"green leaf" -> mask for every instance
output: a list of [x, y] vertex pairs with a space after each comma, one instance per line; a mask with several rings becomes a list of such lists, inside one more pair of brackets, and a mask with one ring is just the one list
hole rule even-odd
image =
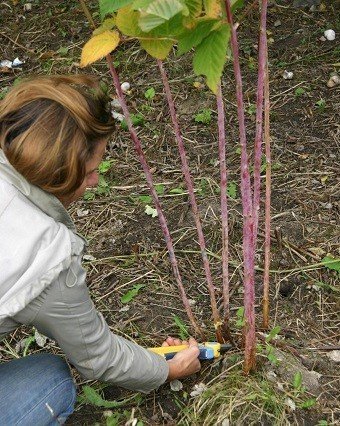
[[145, 91], [144, 95], [146, 99], [153, 99], [156, 93], [154, 88], [152, 87], [150, 88], [149, 88]]
[[232, 0], [231, 3], [231, 8], [232, 12], [234, 12], [238, 9], [242, 8], [244, 5], [244, 0]]
[[95, 199], [95, 193], [91, 191], [85, 191], [84, 196], [83, 194], [83, 199], [86, 201], [91, 201]]
[[139, 26], [144, 32], [148, 32], [162, 24], [170, 19], [176, 15], [180, 12], [185, 12], [183, 3], [178, 0], [154, 0], [144, 9], [140, 9], [140, 13]]
[[123, 7], [131, 3], [132, 3], [133, 0], [99, 0], [99, 7], [101, 20], [103, 20], [107, 14], [110, 14]]
[[[110, 401], [103, 399], [97, 391], [93, 388], [91, 386], [85, 385], [82, 389], [82, 394], [80, 399], [86, 403], [88, 403], [98, 407], [111, 408], [115, 408], [126, 405], [129, 401], [134, 400], [136, 400], [136, 397], [129, 398], [121, 401]], [[138, 399], [137, 397], [137, 403], [138, 401], [139, 397]]]
[[266, 337], [266, 342], [270, 342], [272, 340], [278, 335], [281, 330], [281, 327], [279, 326], [275, 326]]
[[98, 168], [99, 173], [105, 173], [111, 168], [113, 161], [114, 160], [105, 160], [101, 162]]
[[115, 19], [116, 18], [108, 18], [103, 21], [102, 25], [97, 28], [93, 31], [93, 35], [97, 35], [108, 30], [109, 30], [113, 29], [116, 24]]
[[235, 182], [231, 181], [230, 181], [227, 186], [227, 194], [230, 198], [235, 199], [237, 198], [237, 186]]
[[196, 49], [195, 55], [193, 61], [194, 72], [198, 75], [202, 74], [207, 77], [207, 86], [216, 94], [218, 84], [221, 78], [226, 58], [227, 47], [230, 35], [230, 30], [228, 24], [223, 24], [220, 28], [210, 33]]
[[211, 121], [211, 112], [209, 109], [205, 108], [198, 113], [194, 116], [195, 123], [196, 122], [198, 122], [204, 124], [209, 124]]
[[[145, 121], [144, 117], [142, 114], [138, 113], [139, 114], [131, 114], [130, 119], [131, 117], [132, 125], [136, 127], [139, 126], [143, 126]], [[124, 130], [128, 130], [128, 127], [125, 119], [123, 119], [123, 120], [121, 123], [121, 128]]]
[[174, 43], [173, 41], [167, 40], [163, 40], [152, 39], [148, 40], [140, 40], [141, 47], [147, 51], [152, 57], [162, 60], [166, 58], [170, 51]]
[[125, 35], [129, 36], [136, 37], [142, 34], [142, 32], [138, 25], [139, 13], [133, 10], [131, 6], [127, 6], [119, 10], [116, 17], [116, 24], [119, 30]]
[[148, 204], [152, 202], [152, 197], [149, 195], [140, 195], [138, 198], [138, 200], [144, 203], [147, 203]]
[[[300, 404], [299, 405], [300, 408], [307, 409], [313, 407], [316, 403], [316, 398], [312, 398], [308, 399], [302, 403]], [[317, 424], [320, 425], [320, 423]]]
[[295, 390], [299, 390], [301, 388], [302, 382], [302, 373], [300, 372], [296, 372], [293, 379], [293, 386]]
[[185, 30], [179, 38], [178, 45], [178, 55], [181, 55], [187, 52], [194, 47], [198, 46], [204, 38], [206, 38], [218, 21], [215, 19], [203, 19], [199, 21], [194, 29]]
[[158, 195], [163, 195], [165, 190], [165, 186], [162, 184], [156, 184], [155, 186], [155, 190]]
[[237, 327], [243, 327], [245, 323], [244, 312], [244, 307], [241, 307], [237, 309], [236, 315], [237, 319], [236, 324]]
[[178, 188], [174, 188], [170, 190], [170, 193], [175, 194], [181, 194], [185, 193], [185, 190], [183, 188], [177, 187]]
[[200, 15], [202, 11], [202, 0], [185, 0], [185, 3], [188, 8], [189, 12], [189, 16], [194, 17], [196, 17]]
[[187, 327], [178, 316], [173, 314], [173, 318], [175, 323], [178, 327], [179, 329], [179, 335], [182, 340], [186, 340], [189, 336], [189, 333]]
[[138, 284], [136, 285], [124, 295], [120, 299], [123, 304], [129, 303], [133, 298], [137, 296], [139, 292], [139, 290], [146, 286], [142, 284]]
[[327, 256], [323, 258], [321, 262], [327, 268], [331, 270], [334, 270], [338, 272], [340, 271], [340, 259], [336, 259], [330, 256]]

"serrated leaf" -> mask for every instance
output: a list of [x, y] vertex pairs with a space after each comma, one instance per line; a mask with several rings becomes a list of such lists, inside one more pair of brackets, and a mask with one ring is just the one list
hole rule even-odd
[[136, 37], [142, 34], [142, 32], [138, 25], [139, 13], [133, 10], [131, 6], [126, 7], [122, 8], [117, 12], [116, 20], [116, 24], [119, 30], [125, 35], [129, 36]]
[[189, 16], [196, 17], [200, 15], [202, 11], [202, 0], [185, 0], [185, 3], [188, 8], [189, 12]]
[[184, 11], [184, 5], [178, 0], [155, 0], [151, 2], [145, 10], [141, 10], [140, 13], [139, 26], [143, 32], [149, 32], [153, 29], [161, 25], [179, 13]]
[[206, 16], [213, 18], [217, 18], [221, 16], [222, 14], [222, 7], [221, 0], [203, 0], [204, 4], [204, 8], [205, 10]]
[[159, 40], [155, 38], [151, 38], [147, 40], [140, 40], [141, 47], [145, 50], [153, 57], [162, 60], [166, 58], [170, 51], [174, 43], [173, 41], [167, 40]]
[[139, 292], [145, 285], [141, 284], [138, 284], [136, 285], [124, 295], [120, 299], [123, 304], [128, 303], [135, 297], [137, 296]]
[[193, 61], [194, 72], [198, 75], [206, 75], [208, 87], [216, 94], [218, 84], [221, 78], [226, 58], [227, 47], [230, 35], [230, 30], [228, 24], [223, 24], [219, 29], [215, 30], [208, 35], [196, 49], [195, 55]]
[[148, 33], [149, 35], [158, 37], [172, 39], [173, 43], [178, 37], [185, 29], [183, 22], [184, 18], [181, 14], [177, 14], [172, 18], [166, 21]]
[[108, 54], [112, 51], [118, 46], [120, 38], [119, 37], [119, 33], [116, 31], [106, 31], [102, 33], [94, 36], [85, 44], [82, 50], [80, 66], [84, 67], [102, 58]]
[[99, 7], [101, 20], [103, 20], [107, 14], [113, 13], [114, 12], [119, 9], [131, 3], [132, 3], [133, 0], [99, 0]]
[[206, 38], [213, 28], [218, 21], [214, 19], [205, 19], [199, 21], [194, 29], [186, 30], [183, 32], [179, 38], [178, 47], [178, 55], [181, 55], [187, 52], [194, 47], [198, 46], [204, 38]]
[[232, 0], [231, 3], [231, 8], [232, 12], [234, 12], [238, 9], [244, 6], [244, 0]]
[[330, 256], [326, 256], [321, 261], [326, 268], [337, 271], [338, 273], [340, 270], [340, 259], [336, 259]]

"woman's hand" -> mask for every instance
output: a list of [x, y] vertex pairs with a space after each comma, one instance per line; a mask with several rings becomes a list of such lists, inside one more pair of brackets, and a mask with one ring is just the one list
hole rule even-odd
[[198, 344], [195, 339], [191, 338], [187, 341], [182, 341], [179, 339], [175, 339], [169, 336], [161, 346], [171, 346], [188, 345], [188, 349], [185, 349], [177, 353], [172, 359], [167, 361], [169, 366], [169, 370], [168, 379], [170, 381], [188, 376], [197, 372], [201, 369], [201, 365], [198, 358], [199, 354]]

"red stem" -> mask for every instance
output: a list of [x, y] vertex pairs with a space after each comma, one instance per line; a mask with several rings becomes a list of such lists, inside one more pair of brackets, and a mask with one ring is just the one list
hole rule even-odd
[[246, 135], [243, 98], [242, 81], [239, 59], [239, 52], [236, 29], [233, 23], [233, 18], [231, 10], [230, 0], [225, 0], [227, 17], [231, 30], [231, 45], [233, 56], [233, 64], [236, 83], [237, 106], [239, 126], [239, 134], [241, 149], [241, 188], [243, 215], [243, 248], [244, 270], [244, 297], [245, 319], [244, 335], [245, 343], [245, 357], [244, 370], [247, 375], [255, 366], [256, 337], [255, 334], [255, 317], [254, 264], [254, 234], [253, 211], [252, 194], [250, 182], [250, 178], [247, 149], [246, 144]]
[[262, 147], [263, 119], [264, 82], [266, 63], [266, 28], [267, 6], [267, 0], [262, 0], [261, 10], [260, 29], [258, 63], [258, 76], [257, 91], [256, 114], [256, 126], [254, 148], [254, 199], [253, 203], [254, 215], [254, 237], [255, 251], [256, 249], [256, 245], [258, 229], [260, 204], [261, 167]]
[[265, 144], [266, 166], [266, 184], [265, 207], [265, 235], [264, 250], [265, 254], [264, 269], [264, 274], [263, 305], [263, 327], [268, 330], [269, 326], [269, 280], [270, 258], [270, 250], [271, 240], [270, 236], [271, 224], [270, 210], [271, 206], [271, 158], [270, 135], [270, 121], [269, 76], [268, 57], [267, 42], [266, 44], [266, 55], [267, 59], [266, 64], [266, 68], [264, 94], [264, 136]]
[[163, 232], [169, 255], [173, 271], [182, 299], [186, 312], [196, 333], [200, 335], [203, 340], [204, 338], [204, 334], [198, 325], [191, 308], [183, 285], [178, 267], [177, 260], [175, 256], [174, 249], [172, 241], [167, 224], [167, 222], [162, 210], [159, 199], [154, 187], [152, 175], [143, 151], [140, 141], [132, 124], [129, 111], [128, 110], [124, 95], [121, 89], [119, 78], [112, 61], [111, 55], [107, 55], [106, 57], [110, 72], [112, 76], [117, 95], [122, 107], [130, 134], [135, 146], [141, 164], [146, 177], [147, 183], [155, 205], [157, 210], [160, 224]]
[[157, 60], [161, 75], [169, 108], [179, 152], [182, 166], [182, 172], [184, 176], [189, 195], [190, 202], [196, 227], [206, 277], [209, 290], [213, 318], [218, 342], [222, 343], [224, 341], [221, 328], [222, 324], [217, 307], [215, 293], [215, 289], [212, 280], [209, 261], [206, 250], [206, 246], [198, 208], [194, 192], [194, 189], [187, 159], [186, 152], [181, 133], [176, 113], [175, 106], [171, 92], [170, 87], [165, 69], [161, 60]]
[[227, 188], [226, 154], [225, 120], [225, 115], [224, 106], [221, 88], [221, 84], [219, 84], [216, 97], [217, 104], [218, 118], [219, 149], [220, 177], [220, 194], [221, 210], [222, 232], [222, 268], [223, 290], [224, 318], [224, 322], [229, 331], [229, 272], [228, 268], [229, 256], [229, 252], [228, 247], [229, 243], [228, 220]]

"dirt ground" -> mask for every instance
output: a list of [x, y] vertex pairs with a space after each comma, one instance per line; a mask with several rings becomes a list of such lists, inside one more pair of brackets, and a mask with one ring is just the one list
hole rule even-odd
[[[320, 262], [327, 254], [340, 258], [340, 174], [339, 86], [327, 88], [329, 77], [339, 69], [339, 1], [270, 1], [268, 21], [271, 102], [272, 184], [271, 327], [281, 326], [279, 345], [285, 359], [293, 356], [299, 372], [317, 372], [317, 385], [299, 393], [299, 401], [314, 396], [318, 399], [310, 409], [286, 407], [280, 420], [267, 405], [264, 413], [254, 420], [249, 413], [255, 408], [245, 396], [239, 407], [235, 400], [229, 424], [277, 424], [334, 425], [340, 421], [338, 356], [340, 347], [339, 320], [339, 272], [324, 267]], [[146, 347], [159, 345], [167, 335], [178, 335], [180, 330], [174, 319], [175, 314], [191, 332], [172, 273], [158, 220], [145, 213], [148, 191], [144, 176], [128, 132], [117, 126], [117, 131], [109, 145], [106, 157], [111, 163], [98, 192], [71, 206], [71, 213], [79, 231], [89, 239], [88, 257], [83, 261], [88, 270], [88, 284], [95, 304], [105, 317], [113, 331]], [[207, 290], [196, 235], [171, 124], [156, 63], [141, 50], [135, 41], [123, 46], [114, 56], [121, 80], [131, 82], [131, 91], [127, 96], [130, 111], [145, 118], [138, 130], [170, 227], [183, 280], [195, 313], [212, 341], [214, 336]], [[0, 5], [0, 60], [18, 58], [25, 61], [21, 69], [12, 70], [0, 69], [0, 97], [20, 78], [33, 74], [92, 73], [101, 77], [114, 92], [104, 60], [85, 70], [78, 68], [81, 49], [91, 32], [77, 1], [31, 1], [31, 11], [24, 11], [25, 1], [8, 1]], [[217, 296], [221, 306], [221, 228], [218, 187], [219, 177], [215, 99], [204, 84], [204, 80], [193, 74], [190, 55], [180, 58], [173, 55], [166, 65], [176, 102], [204, 229]], [[227, 382], [232, 360], [240, 360], [241, 350], [235, 349], [223, 360], [207, 363], [196, 377], [183, 381], [183, 389], [175, 392], [166, 384], [156, 393], [131, 400], [111, 414], [107, 408], [91, 405], [82, 397], [68, 425], [116, 424], [171, 424], [218, 424], [226, 426], [229, 422], [216, 420], [220, 405], [205, 411], [190, 393], [197, 383], [216, 384], [219, 380]], [[226, 67], [222, 84], [227, 116], [227, 151], [228, 179], [235, 184], [228, 198], [230, 219], [231, 327], [236, 341], [241, 340], [236, 312], [243, 303], [242, 274], [242, 214], [239, 183], [240, 162], [234, 81], [231, 62]], [[258, 13], [252, 8], [240, 25], [241, 60], [244, 82], [249, 150], [254, 136], [254, 110], [257, 69]], [[257, 321], [261, 325], [261, 307], [264, 227], [262, 210], [257, 254], [256, 293]], [[270, 364], [264, 354], [259, 354], [259, 374], [254, 380], [270, 382], [268, 371], [275, 372], [274, 386], [281, 381], [287, 390], [292, 385], [291, 377]], [[135, 395], [111, 386], [86, 383], [101, 392], [106, 401]], [[24, 329], [8, 337], [8, 345], [20, 354], [20, 341], [31, 334], [31, 330]], [[207, 124], [195, 122], [195, 115], [203, 110], [210, 110], [212, 120]], [[121, 297], [138, 284], [143, 285], [129, 303], [123, 303]], [[335, 41], [321, 40], [326, 29], [335, 29]], [[4, 361], [11, 358], [0, 343], [0, 353]], [[145, 90], [155, 89], [155, 97], [146, 100]], [[283, 79], [284, 70], [294, 73], [292, 79]], [[27, 352], [42, 350], [34, 342]], [[49, 342], [49, 350], [58, 351], [57, 344]], [[95, 1], [88, 6], [96, 12]], [[75, 373], [81, 390], [83, 382]], [[195, 416], [185, 414], [196, 409]], [[309, 2], [309, 7], [298, 6]]]

